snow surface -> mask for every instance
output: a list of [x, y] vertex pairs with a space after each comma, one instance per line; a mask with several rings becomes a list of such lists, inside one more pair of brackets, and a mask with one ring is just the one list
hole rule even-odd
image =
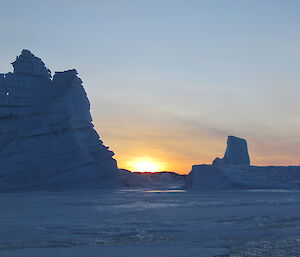
[[106, 148], [100, 139], [91, 122], [90, 105], [81, 80], [77, 76], [76, 69], [63, 72], [56, 72], [52, 80], [50, 71], [40, 59], [36, 57], [28, 50], [23, 50], [21, 55], [13, 63], [14, 73], [0, 74], [0, 181], [0, 190], [32, 188], [46, 188], [50, 186], [64, 184], [80, 186], [86, 183], [92, 183], [96, 186], [110, 186], [115, 183], [117, 175], [117, 168], [116, 161], [111, 157], [115, 154]]
[[189, 256], [202, 257], [208, 256], [257, 257], [300, 257], [300, 191], [286, 190], [201, 191], [167, 190], [156, 190], [140, 189], [138, 190], [97, 190], [50, 192], [0, 193], [0, 257], [125, 257], [185, 257]]

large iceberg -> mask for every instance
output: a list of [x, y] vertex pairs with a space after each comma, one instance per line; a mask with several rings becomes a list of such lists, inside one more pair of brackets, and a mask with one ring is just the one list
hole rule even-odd
[[0, 75], [0, 190], [11, 189], [36, 188], [44, 188], [48, 186], [63, 185], [67, 187], [73, 185], [80, 187], [85, 185], [110, 186], [117, 183], [118, 177], [118, 170], [116, 162], [113, 158], [114, 153], [104, 146], [93, 126], [90, 111], [90, 105], [81, 80], [77, 76], [76, 70], [70, 70], [62, 72], [56, 72], [52, 79], [50, 70], [46, 68], [44, 63], [27, 50], [23, 50], [13, 63], [14, 72]]
[[186, 180], [185, 187], [189, 189], [206, 190], [238, 189], [300, 189], [300, 166], [250, 166], [250, 160], [247, 147], [247, 143], [245, 139], [229, 136], [227, 142], [227, 148], [223, 159], [217, 158], [214, 160], [212, 165], [194, 165]]

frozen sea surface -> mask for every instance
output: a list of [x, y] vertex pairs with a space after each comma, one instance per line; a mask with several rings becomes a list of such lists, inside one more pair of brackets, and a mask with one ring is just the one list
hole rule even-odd
[[0, 257], [128, 257], [157, 257], [232, 256], [289, 257], [300, 256], [300, 191], [268, 190], [193, 192], [174, 190], [137, 189], [109, 191], [100, 190], [82, 191], [50, 192], [0, 193]]

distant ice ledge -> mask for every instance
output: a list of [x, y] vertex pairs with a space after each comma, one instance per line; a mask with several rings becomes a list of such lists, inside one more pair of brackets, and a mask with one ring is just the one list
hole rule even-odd
[[223, 158], [216, 158], [211, 165], [194, 165], [190, 173], [189, 173], [184, 187], [188, 189], [203, 190], [213, 190], [236, 189], [300, 189], [300, 166], [294, 166], [285, 167], [281, 166], [265, 166], [261, 167], [257, 166], [250, 166], [250, 159], [248, 151], [247, 140], [233, 136], [229, 136], [227, 140], [227, 147]]

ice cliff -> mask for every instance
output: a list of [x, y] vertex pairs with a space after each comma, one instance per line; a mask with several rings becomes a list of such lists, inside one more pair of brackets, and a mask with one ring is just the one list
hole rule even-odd
[[117, 164], [113, 157], [114, 153], [104, 146], [93, 126], [90, 111], [90, 105], [81, 80], [77, 76], [76, 70], [71, 70], [55, 73], [52, 79], [50, 70], [46, 68], [44, 63], [27, 50], [23, 50], [12, 64], [14, 69], [13, 73], [0, 74], [0, 190], [30, 188], [42, 188], [52, 185], [71, 185], [82, 186], [89, 183], [99, 186], [106, 186], [116, 183], [117, 177]]
[[227, 142], [227, 146], [224, 157], [222, 159], [218, 158], [216, 158], [213, 162], [213, 164], [220, 165], [224, 164], [235, 165], [250, 165], [250, 160], [248, 152], [247, 140], [233, 136], [228, 136]]
[[189, 189], [204, 190], [240, 189], [300, 189], [300, 166], [250, 166], [250, 160], [248, 152], [247, 143], [245, 139], [229, 136], [227, 142], [227, 146], [224, 158], [217, 158], [214, 160], [212, 165], [194, 165], [186, 180], [185, 188]]

